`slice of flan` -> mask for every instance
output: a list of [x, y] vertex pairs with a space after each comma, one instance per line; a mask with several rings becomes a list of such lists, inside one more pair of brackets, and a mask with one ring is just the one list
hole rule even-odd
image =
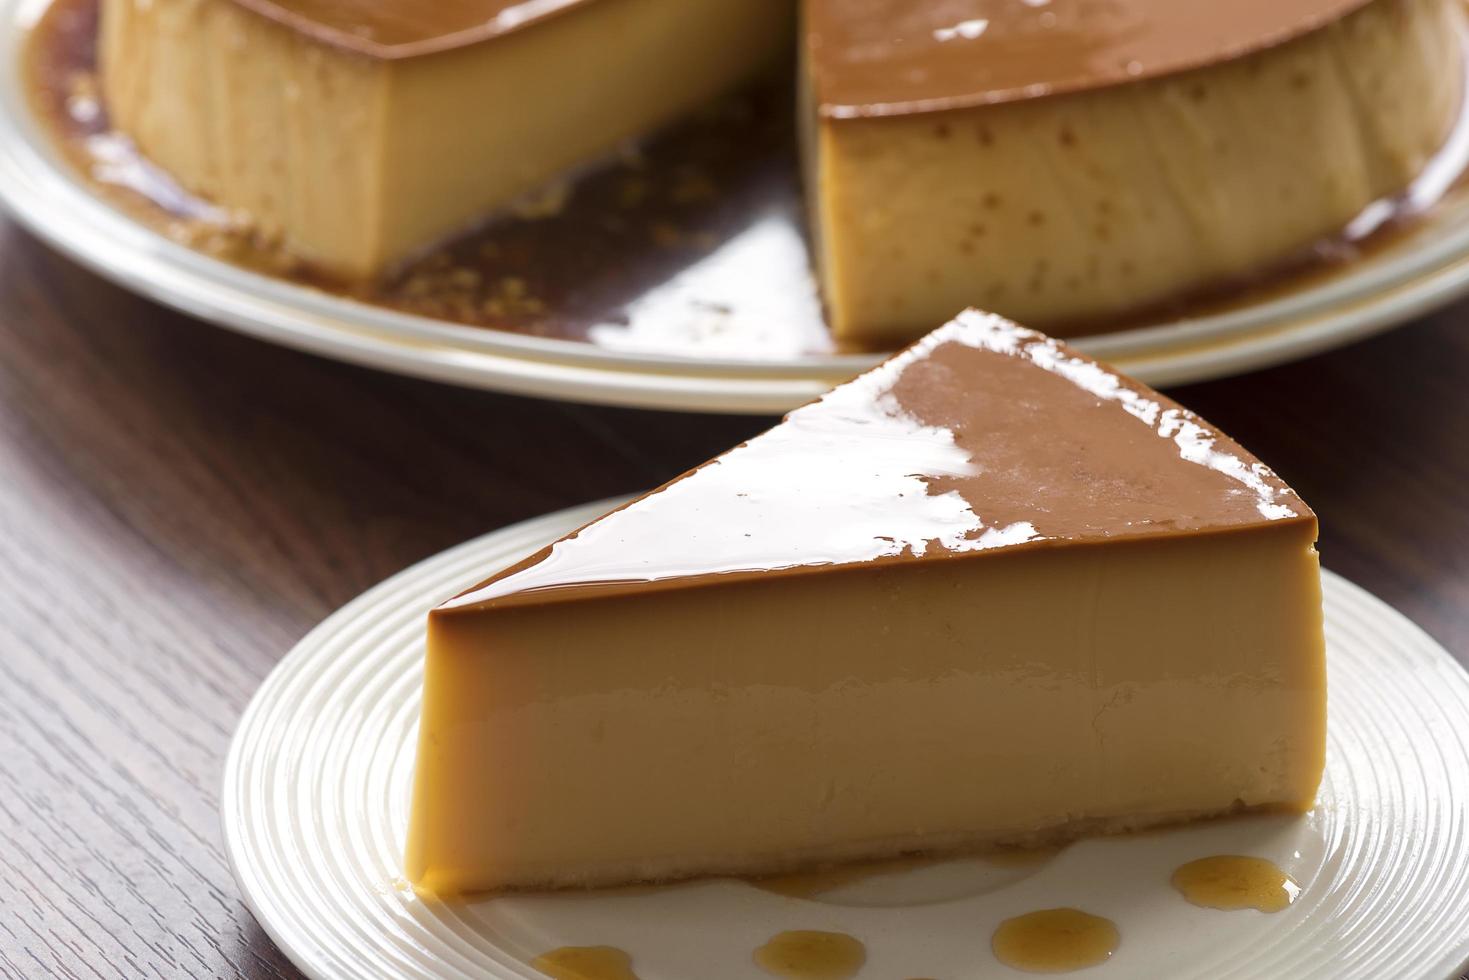
[[429, 892], [595, 885], [711, 874], [766, 874], [846, 860], [1014, 843], [1032, 844], [1263, 807], [1308, 808], [1322, 773], [1325, 714], [1322, 616], [1314, 514], [1271, 470], [1218, 430], [1168, 399], [1045, 337], [993, 316], [969, 311], [886, 363], [792, 414], [771, 430], [594, 522], [445, 603], [429, 616], [424, 701], [407, 855], [408, 877]]
[[877, 349], [908, 342], [963, 305], [978, 305], [1059, 333], [1072, 334], [1299, 262], [1375, 202], [1402, 192], [1446, 141], [1464, 94], [1464, 6], [1461, 0], [1238, 0], [1188, 3], [1175, 0], [973, 0], [964, 4], [907, 0], [806, 0], [804, 31], [807, 193], [829, 322], [838, 340]]

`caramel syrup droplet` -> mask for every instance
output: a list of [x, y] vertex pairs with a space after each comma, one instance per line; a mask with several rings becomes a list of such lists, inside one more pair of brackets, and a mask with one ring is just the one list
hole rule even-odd
[[1172, 875], [1172, 884], [1189, 902], [1202, 907], [1225, 910], [1254, 909], [1268, 913], [1278, 912], [1288, 907], [1300, 893], [1300, 886], [1292, 877], [1272, 862], [1261, 858], [1232, 855], [1217, 855], [1190, 862], [1178, 868]]
[[552, 950], [535, 958], [530, 966], [557, 980], [640, 980], [631, 968], [631, 956], [623, 950], [606, 946], [573, 947], [569, 946]]
[[842, 933], [806, 930], [781, 932], [755, 951], [753, 960], [770, 974], [790, 980], [845, 980], [856, 975], [866, 961], [865, 946], [856, 938]]
[[992, 951], [1002, 963], [1023, 971], [1042, 973], [1057, 973], [1083, 969], [1106, 962], [1119, 946], [1120, 938], [1116, 925], [1110, 920], [1071, 908], [1056, 908], [1036, 911], [1003, 921], [992, 936]]

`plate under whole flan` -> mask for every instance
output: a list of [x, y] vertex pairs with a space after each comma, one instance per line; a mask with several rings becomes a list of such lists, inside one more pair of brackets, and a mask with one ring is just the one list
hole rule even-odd
[[[287, 346], [354, 363], [458, 385], [585, 402], [692, 411], [778, 413], [802, 403], [881, 360], [882, 355], [823, 350], [824, 328], [796, 200], [795, 174], [774, 197], [750, 194], [746, 212], [719, 218], [728, 234], [702, 258], [672, 266], [631, 301], [622, 295], [601, 329], [587, 330], [585, 339], [530, 335], [451, 322], [351, 298], [211, 258], [117, 207], [62, 154], [26, 95], [21, 56], [50, 0], [0, 0], [0, 202], [40, 237], [104, 275], [141, 294], [207, 321]], [[1421, 191], [1430, 196], [1453, 183], [1437, 203], [1404, 231], [1375, 238], [1349, 258], [1248, 291], [1231, 304], [1207, 304], [1074, 341], [1075, 346], [1156, 387], [1240, 373], [1336, 347], [1409, 320], [1469, 291], [1469, 189], [1453, 182], [1469, 149], [1469, 128], [1461, 123]]]

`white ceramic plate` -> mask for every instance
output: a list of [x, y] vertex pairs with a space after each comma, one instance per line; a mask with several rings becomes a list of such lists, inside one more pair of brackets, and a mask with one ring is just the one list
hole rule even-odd
[[[527, 964], [534, 956], [563, 945], [612, 945], [630, 952], [641, 980], [756, 980], [765, 976], [751, 961], [752, 950], [782, 929], [819, 929], [851, 933], [867, 945], [869, 960], [859, 978], [941, 977], [947, 980], [1019, 976], [993, 959], [987, 941], [999, 920], [1037, 908], [1075, 905], [1118, 922], [1123, 941], [1111, 960], [1086, 975], [1125, 978], [1446, 978], [1469, 956], [1469, 675], [1417, 627], [1368, 593], [1328, 572], [1325, 593], [1330, 675], [1329, 764], [1317, 807], [1306, 816], [1252, 818], [1073, 844], [1047, 863], [1016, 867], [970, 858], [877, 877], [807, 900], [777, 895], [731, 879], [640, 891], [505, 897], [458, 905], [421, 899], [400, 878], [420, 694], [424, 613], [440, 600], [614, 506], [611, 500], [561, 512], [486, 535], [410, 568], [349, 603], [309, 634], [276, 668], [245, 711], [228, 757], [223, 794], [223, 823], [228, 852], [247, 903], [281, 949], [312, 978], [539, 978]], [[1185, 903], [1168, 885], [1170, 872], [1185, 861], [1217, 853], [1246, 853], [1275, 861], [1302, 884], [1301, 898], [1283, 913], [1208, 911]]]
[[[647, 353], [625, 343], [620, 349], [467, 327], [361, 304], [215, 261], [156, 233], [108, 206], [62, 161], [32, 117], [20, 89], [20, 47], [49, 0], [0, 0], [0, 202], [39, 236], [93, 269], [145, 296], [211, 322], [277, 343], [380, 369], [462, 385], [580, 401], [694, 411], [780, 412], [808, 400], [873, 363], [872, 356], [800, 355], [748, 358]], [[1454, 298], [1469, 288], [1469, 193], [1440, 207], [1424, 228], [1353, 263], [1346, 272], [1312, 281], [1243, 309], [1089, 338], [1077, 346], [1148, 383], [1166, 385], [1233, 374], [1317, 352], [1383, 330]], [[731, 243], [733, 254], [721, 255], [717, 289], [748, 297], [800, 270], [804, 246], [757, 226]], [[654, 336], [698, 329], [683, 316], [710, 297], [690, 296], [674, 281], [654, 305]], [[756, 330], [769, 330], [775, 307], [754, 303]]]

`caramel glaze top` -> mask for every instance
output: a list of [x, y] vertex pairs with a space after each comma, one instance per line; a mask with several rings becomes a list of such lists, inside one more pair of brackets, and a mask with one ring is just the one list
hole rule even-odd
[[1197, 68], [1267, 48], [1329, 24], [1371, 0], [926, 0], [805, 0], [807, 61], [818, 111], [830, 118], [887, 116], [962, 108], [1092, 88]]
[[975, 559], [1002, 551], [1232, 531], [1271, 523], [1315, 521], [1313, 513], [1274, 473], [1229, 438], [1177, 404], [1040, 334], [988, 314], [969, 311], [890, 360], [787, 416], [783, 423], [559, 541], [444, 604], [439, 611], [546, 603], [601, 595], [713, 584], [756, 575], [806, 573], [843, 566]]
[[465, 46], [499, 36], [585, 3], [591, 0], [232, 0], [243, 7], [320, 42], [378, 59], [390, 60], [414, 57]]

